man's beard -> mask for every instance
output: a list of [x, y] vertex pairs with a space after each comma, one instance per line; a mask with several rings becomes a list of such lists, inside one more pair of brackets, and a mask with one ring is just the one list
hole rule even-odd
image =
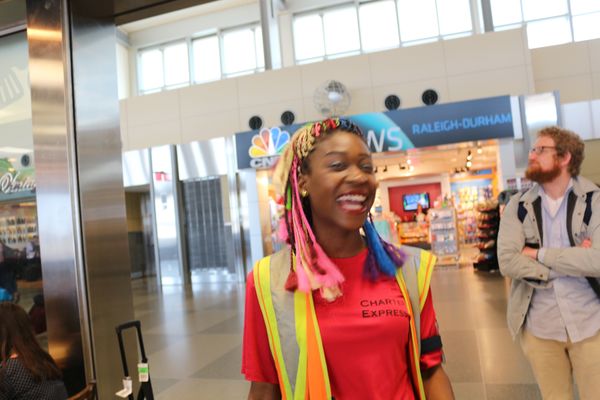
[[552, 168], [548, 170], [542, 170], [539, 163], [531, 164], [528, 167], [525, 173], [525, 177], [530, 180], [535, 182], [541, 184], [547, 183], [552, 181], [560, 175], [561, 169], [556, 159]]

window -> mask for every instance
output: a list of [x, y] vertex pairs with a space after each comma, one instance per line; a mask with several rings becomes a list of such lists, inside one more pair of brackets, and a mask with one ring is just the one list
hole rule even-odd
[[587, 40], [600, 37], [600, 1], [596, 0], [491, 0], [492, 17], [495, 31], [513, 28], [526, 24], [529, 48], [534, 48], [560, 44], [575, 41]]
[[257, 25], [239, 28], [217, 33], [213, 35], [200, 37], [162, 45], [147, 49], [140, 50], [138, 54], [138, 85], [140, 94], [147, 94], [189, 85], [190, 82], [201, 83], [218, 80], [224, 77], [232, 77], [264, 70], [264, 54], [261, 28]]
[[325, 56], [324, 35], [321, 15], [316, 14], [296, 17], [293, 22], [294, 47], [296, 60], [320, 60]]
[[323, 13], [323, 18], [325, 45], [325, 50], [327, 55], [339, 55], [344, 54], [348, 55], [360, 53], [360, 44], [357, 13], [354, 7], [336, 9]]
[[435, 0], [421, 0], [417, 2], [410, 0], [398, 0], [398, 15], [400, 30], [400, 37], [402, 41], [415, 41], [438, 36], [439, 31], [435, 5]]
[[158, 49], [140, 52], [140, 92], [148, 93], [159, 90], [164, 84], [164, 78], [162, 58], [162, 50]]
[[189, 66], [187, 46], [186, 42], [180, 42], [140, 51], [139, 56], [139, 88], [140, 93], [144, 94], [156, 92], [165, 89], [169, 89], [184, 86], [189, 83]]
[[293, 21], [294, 46], [296, 62], [300, 64], [343, 56], [392, 48], [402, 45], [409, 45], [447, 38], [469, 35], [473, 32], [472, 21], [471, 0], [383, 0], [365, 1], [359, 0], [349, 6], [338, 6], [311, 13], [296, 15]]
[[573, 35], [575, 41], [590, 40], [588, 39], [600, 38], [600, 1], [596, 0], [570, 0], [571, 10], [573, 17], [572, 16]]
[[579, 41], [588, 40], [596, 38], [600, 38], [600, 12], [586, 14], [573, 17], [573, 33], [575, 41]]
[[567, 17], [560, 17], [529, 22], [527, 25], [527, 31], [529, 46], [531, 48], [535, 48], [560, 44], [572, 41], [569, 21]]
[[298, 16], [294, 18], [293, 25], [295, 56], [298, 63], [319, 61], [325, 58], [334, 58], [343, 55], [359, 54], [361, 48], [356, 7], [346, 7], [329, 9], [318, 13]]
[[221, 78], [221, 66], [219, 44], [219, 40], [217, 35], [199, 38], [192, 41], [192, 48], [194, 71], [193, 75], [195, 83], [200, 83], [217, 80]]
[[255, 72], [264, 69], [264, 58], [262, 46], [262, 33], [260, 27], [252, 27], [224, 32], [222, 36], [223, 59], [223, 74], [226, 76], [237, 76]]
[[468, 0], [437, 0], [437, 14], [439, 22], [439, 34], [442, 36], [454, 35], [467, 32], [472, 33], [472, 21], [470, 3]]
[[361, 41], [363, 51], [367, 52], [398, 47], [400, 42], [396, 17], [396, 7], [393, 0], [387, 0], [361, 4], [359, 7], [359, 17]]
[[493, 18], [494, 26], [499, 27], [522, 22], [522, 17], [521, 4], [520, 0], [491, 0], [491, 6]]
[[567, 0], [522, 0], [523, 18], [527, 21], [563, 15], [568, 13], [568, 7]]
[[164, 59], [164, 68], [165, 86], [170, 87], [180, 86], [189, 82], [189, 71], [188, 50], [187, 43], [181, 43], [171, 46], [165, 47], [163, 51]]

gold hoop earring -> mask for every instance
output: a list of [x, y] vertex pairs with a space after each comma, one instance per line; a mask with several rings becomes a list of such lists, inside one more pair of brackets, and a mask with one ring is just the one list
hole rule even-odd
[[300, 193], [301, 197], [306, 198], [308, 195], [308, 191], [306, 189], [302, 189]]

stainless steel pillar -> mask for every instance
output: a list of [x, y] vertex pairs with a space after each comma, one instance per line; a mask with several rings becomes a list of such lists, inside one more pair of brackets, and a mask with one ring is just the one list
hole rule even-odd
[[182, 217], [183, 208], [178, 173], [176, 148], [172, 144], [151, 148], [151, 192], [155, 218], [155, 239], [156, 257], [161, 284], [190, 284], [190, 273], [187, 262]]
[[133, 317], [121, 160], [115, 51], [115, 28], [112, 22], [112, 2], [95, 2], [88, 0], [27, 0], [27, 12], [34, 146], [36, 163], [38, 216], [50, 354], [61, 364], [71, 393], [81, 388], [86, 379], [98, 377], [99, 398], [112, 398], [120, 383], [121, 372], [114, 326]]

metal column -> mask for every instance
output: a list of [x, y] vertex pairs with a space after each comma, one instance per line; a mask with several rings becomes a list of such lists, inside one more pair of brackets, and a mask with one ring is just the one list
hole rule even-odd
[[82, 389], [86, 379], [98, 377], [99, 398], [111, 398], [120, 384], [120, 367], [114, 329], [117, 324], [132, 318], [133, 313], [121, 162], [115, 51], [115, 29], [112, 19], [112, 2], [96, 2], [88, 0], [27, 0], [27, 14], [34, 144], [36, 164], [38, 217], [48, 325], [49, 350], [64, 370], [70, 392]]

